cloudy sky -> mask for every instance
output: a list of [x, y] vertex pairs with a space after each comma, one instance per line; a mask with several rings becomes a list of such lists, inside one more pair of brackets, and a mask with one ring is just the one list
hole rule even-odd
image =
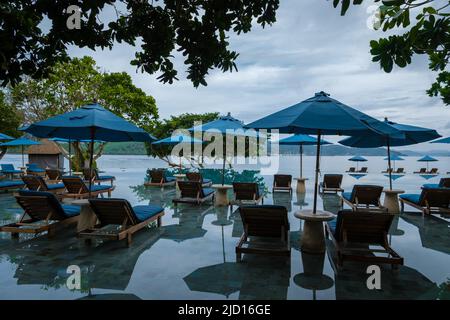
[[[372, 62], [369, 50], [369, 41], [383, 36], [382, 32], [374, 31], [367, 27], [367, 21], [370, 17], [370, 10], [367, 5], [351, 7], [347, 16], [341, 17], [338, 10], [333, 8], [331, 1], [321, 0], [282, 0], [277, 15], [277, 22], [271, 27], [258, 27], [248, 34], [232, 37], [230, 41], [232, 48], [240, 53], [237, 63], [239, 72], [227, 73], [212, 71], [207, 79], [208, 86], [195, 89], [185, 76], [181, 57], [177, 57], [176, 64], [179, 68], [179, 81], [171, 85], [158, 82], [155, 75], [142, 74], [128, 63], [134, 56], [135, 48], [120, 44], [111, 51], [91, 51], [87, 49], [70, 49], [73, 56], [92, 55], [102, 69], [112, 72], [128, 71], [137, 85], [155, 98], [162, 118], [186, 112], [228, 112], [245, 122], [249, 122], [313, 96], [316, 91], [325, 91], [338, 100], [380, 119], [386, 116], [394, 121], [435, 128], [444, 136], [450, 135], [450, 108], [444, 106], [440, 99], [427, 97], [426, 92], [436, 75], [428, 70], [427, 59], [415, 58], [412, 65], [404, 69], [395, 69], [389, 74], [384, 73], [377, 64]], [[442, 149], [443, 145], [422, 144], [411, 149]]]

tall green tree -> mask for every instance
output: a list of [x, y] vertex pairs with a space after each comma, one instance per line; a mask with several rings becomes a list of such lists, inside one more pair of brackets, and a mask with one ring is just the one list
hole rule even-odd
[[373, 0], [369, 1], [357, 0], [333, 0], [334, 7], [341, 7], [341, 15], [345, 15], [349, 8], [351, 3], [355, 5], [371, 2], [380, 6], [376, 20], [375, 27], [385, 31], [396, 29], [401, 29], [401, 33], [377, 40], [370, 41], [372, 60], [379, 63], [381, 68], [386, 72], [391, 72], [395, 64], [402, 69], [411, 63], [413, 55], [426, 55], [429, 60], [429, 69], [437, 72], [436, 80], [426, 92], [431, 96], [440, 96], [446, 105], [450, 105], [450, 74], [448, 67], [450, 56], [450, 0]]
[[[165, 138], [171, 135], [175, 130], [191, 128], [198, 121], [205, 123], [218, 119], [219, 115], [216, 111], [212, 113], [196, 114], [190, 113], [186, 113], [176, 116], [172, 116], [168, 119], [158, 121], [153, 130], [152, 133], [156, 138], [161, 139]], [[173, 146], [157, 145], [153, 145], [149, 143], [146, 143], [147, 154], [150, 156], [157, 157], [168, 163], [171, 167], [176, 167], [180, 164], [172, 163], [170, 157]], [[191, 156], [190, 161], [192, 165], [197, 165], [201, 166], [199, 159]]]
[[[158, 118], [158, 112], [154, 98], [133, 84], [130, 76], [125, 73], [110, 73], [100, 71], [92, 57], [84, 57], [72, 59], [66, 62], [57, 62], [46, 79], [36, 80], [29, 78], [13, 87], [9, 93], [12, 105], [23, 113], [25, 123], [31, 123], [46, 119], [51, 116], [71, 111], [90, 102], [96, 101], [117, 115], [124, 118], [149, 132], [153, 128]], [[75, 153], [74, 168], [78, 169], [84, 166], [88, 156], [87, 148], [79, 143], [73, 143]], [[96, 160], [102, 153], [105, 143], [96, 144], [96, 153], [94, 157]]]
[[[170, 83], [177, 79], [178, 73], [173, 64], [174, 52], [178, 51], [183, 55], [185, 64], [188, 68], [187, 76], [195, 86], [206, 85], [205, 78], [211, 68], [217, 68], [225, 72], [236, 69], [235, 61], [239, 54], [231, 49], [228, 38], [231, 33], [239, 34], [249, 32], [254, 25], [266, 26], [275, 22], [276, 18], [275, 13], [279, 5], [279, 0], [238, 0], [222, 1], [200, 0], [158, 0], [152, 1], [130, 0], [60, 0], [56, 1], [40, 0], [9, 0], [0, 2], [0, 80], [3, 84], [20, 82], [24, 74], [36, 78], [44, 77], [55, 63], [68, 58], [67, 46], [87, 47], [93, 50], [97, 48], [111, 48], [118, 43], [126, 43], [138, 49], [131, 63], [143, 72], [152, 73], [160, 72], [159, 80]], [[106, 8], [114, 7], [116, 14], [106, 25], [98, 15]], [[69, 11], [75, 7], [80, 10]]]
[[[3, 91], [0, 91], [0, 132], [8, 135], [14, 137], [19, 137], [20, 133], [18, 129], [22, 121], [22, 117], [19, 111], [15, 108], [7, 101], [7, 97]], [[7, 147], [0, 147], [0, 159], [3, 157], [7, 150]]]

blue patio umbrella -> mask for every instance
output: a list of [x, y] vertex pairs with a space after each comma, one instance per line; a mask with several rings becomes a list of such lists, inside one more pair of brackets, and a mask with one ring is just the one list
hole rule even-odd
[[403, 133], [403, 137], [398, 138], [381, 134], [374, 134], [370, 131], [363, 135], [350, 137], [339, 142], [339, 143], [347, 146], [364, 148], [387, 147], [388, 158], [384, 159], [388, 161], [388, 169], [390, 177], [390, 188], [392, 189], [391, 161], [394, 161], [394, 169], [396, 160], [404, 160], [401, 158], [395, 158], [395, 156], [391, 156], [390, 149], [391, 146], [403, 146], [416, 144], [429, 141], [440, 137], [436, 130], [432, 129], [409, 125], [392, 122], [385, 118], [384, 123]]
[[[316, 134], [320, 142], [322, 135], [359, 135], [368, 132], [374, 132], [396, 138], [404, 138], [404, 134], [392, 127], [344, 104], [334, 99], [330, 98], [328, 94], [323, 91], [315, 94], [315, 96], [297, 104], [272, 114], [247, 125], [248, 128], [263, 129], [277, 129], [281, 133], [293, 133]], [[320, 167], [319, 163], [320, 157], [320, 143], [317, 144], [316, 161], [315, 184], [313, 210], [314, 214], [317, 210], [317, 204], [318, 182]]]
[[[402, 161], [405, 159], [400, 156], [396, 154], [394, 154], [384, 158], [384, 160], [388, 161], [388, 165], [389, 169], [391, 169], [390, 161], [391, 162], [392, 160], [393, 164], [393, 168], [395, 171], [396, 165], [395, 161]], [[388, 153], [390, 153], [390, 149], [389, 148]], [[392, 171], [391, 170], [387, 170], [390, 171]]]
[[0, 133], [0, 140], [14, 140], [14, 138], [5, 134]]
[[439, 160], [428, 155], [426, 155], [416, 161], [421, 162], [426, 162], [427, 164], [427, 172], [429, 168], [429, 162], [435, 162], [439, 161]]
[[24, 167], [25, 166], [24, 161], [24, 146], [36, 145], [40, 145], [41, 143], [22, 137], [17, 139], [0, 144], [0, 146], [7, 147], [15, 147], [19, 146], [21, 147], [22, 161], [22, 167]]
[[[298, 145], [299, 147], [300, 161], [300, 178], [304, 177], [303, 176], [302, 172], [303, 156], [303, 146], [306, 145], [316, 145], [317, 143], [317, 138], [302, 134], [297, 134], [280, 140], [279, 143], [281, 145]], [[331, 144], [331, 143], [322, 139], [320, 142], [321, 145]]]
[[[93, 103], [84, 106], [73, 111], [52, 117], [48, 119], [31, 124], [20, 129], [40, 138], [62, 138], [74, 140], [90, 140], [90, 156], [89, 167], [92, 175], [93, 152], [95, 140], [101, 140], [107, 142], [116, 142], [129, 141], [150, 142], [156, 140], [154, 137], [142, 129], [107, 110], [97, 103]], [[92, 183], [90, 179], [89, 184], [91, 190]]]
[[430, 142], [432, 143], [441, 143], [450, 144], [450, 137], [446, 137], [448, 138], [444, 138], [437, 140]]
[[[152, 145], [168, 145], [187, 144], [201, 144], [205, 143], [201, 140], [192, 137], [187, 135], [172, 135], [172, 136], [153, 142], [152, 141]], [[181, 156], [180, 159], [180, 163], [179, 165], [180, 171], [182, 166], [181, 161]]]
[[[195, 134], [195, 132], [215, 132], [219, 133], [223, 135], [244, 136], [256, 136], [256, 134], [250, 132], [246, 132], [244, 127], [243, 122], [233, 117], [229, 112], [226, 116], [222, 116], [215, 120], [208, 122], [208, 123], [195, 126], [187, 129]], [[226, 152], [226, 143], [223, 143], [223, 160], [222, 175], [222, 179], [221, 183], [224, 184], [225, 178]]]
[[357, 170], [359, 169], [358, 166], [359, 162], [364, 162], [368, 161], [367, 159], [361, 156], [354, 156], [350, 158], [349, 157], [348, 161], [352, 161], [357, 163]]

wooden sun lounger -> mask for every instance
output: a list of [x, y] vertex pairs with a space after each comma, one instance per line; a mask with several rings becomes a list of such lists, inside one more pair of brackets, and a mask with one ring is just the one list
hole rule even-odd
[[157, 186], [163, 188], [169, 186], [175, 186], [176, 182], [176, 179], [171, 177], [166, 177], [165, 174], [165, 170], [163, 169], [155, 169], [150, 171], [150, 180], [149, 182], [145, 182], [144, 186]]
[[[355, 261], [364, 262], [372, 264], [391, 264], [393, 268], [399, 265], [403, 265], [403, 258], [395, 251], [390, 246], [388, 240], [388, 234], [394, 215], [385, 213], [366, 212], [362, 211], [355, 212], [345, 210], [339, 212], [336, 219], [326, 224], [326, 236], [330, 237], [337, 251], [337, 257], [338, 267], [342, 267], [345, 261]], [[375, 246], [381, 249], [370, 248]], [[379, 256], [384, 253], [387, 256]], [[377, 256], [373, 255], [377, 252]]]
[[53, 181], [61, 181], [63, 174], [64, 174], [62, 170], [56, 169], [46, 169], [46, 176], [48, 180]]
[[292, 175], [279, 174], [275, 174], [274, 177], [272, 192], [287, 191], [292, 194]]
[[394, 172], [393, 168], [387, 168], [386, 170], [381, 172], [381, 173], [386, 174], [388, 174], [390, 171], [390, 173], [394, 173]]
[[45, 169], [40, 168], [37, 164], [31, 163], [32, 164], [27, 164], [26, 170], [26, 174], [28, 175], [45, 176], [46, 174], [46, 173]]
[[367, 185], [354, 185], [352, 192], [343, 192], [340, 199], [351, 207], [353, 211], [364, 210], [373, 210], [387, 212], [387, 208], [383, 207], [380, 200], [383, 189], [383, 186]]
[[438, 168], [433, 168], [426, 174], [438, 174]]
[[368, 171], [368, 167], [363, 167], [357, 172], [360, 173], [367, 173]]
[[258, 205], [256, 206], [243, 206], [239, 208], [240, 213], [243, 225], [244, 231], [236, 247], [236, 261], [240, 262], [242, 258], [242, 254], [255, 254], [278, 255], [289, 257], [291, 253], [290, 242], [290, 227], [287, 214], [287, 210], [284, 206], [268, 205]]
[[[70, 176], [66, 176], [62, 178], [62, 179], [65, 186], [68, 192], [61, 195], [67, 198], [82, 199], [89, 198], [89, 188], [81, 178], [76, 176], [68, 177]], [[115, 186], [97, 185], [92, 184], [91, 197], [96, 197], [106, 192], [110, 198], [112, 192], [115, 188]]]
[[79, 238], [84, 238], [88, 244], [93, 239], [117, 240], [118, 241], [126, 239], [127, 246], [131, 246], [133, 234], [147, 226], [156, 220], [158, 228], [161, 226], [161, 218], [164, 214], [164, 210], [162, 207], [150, 205], [144, 205], [132, 207], [128, 201], [124, 199], [88, 199], [91, 207], [98, 219], [99, 223], [92, 228], [80, 231], [78, 234]]
[[26, 185], [22, 182], [24, 181], [12, 180], [0, 180], [0, 191], [6, 191], [20, 189], [24, 187]]
[[212, 184], [212, 180], [208, 179], [203, 179], [203, 177], [201, 173], [193, 172], [189, 172], [185, 174], [188, 181], [199, 181], [201, 182], [203, 187], [210, 187]]
[[419, 171], [415, 171], [414, 174], [426, 174], [427, 172], [426, 168], [420, 168], [420, 170]]
[[319, 185], [319, 193], [336, 193], [344, 191], [341, 187], [343, 176], [344, 175], [338, 174], [325, 174], [323, 178], [323, 183], [322, 181]]
[[404, 212], [404, 208], [405, 204], [406, 204], [420, 210], [425, 214], [430, 214], [433, 212], [450, 212], [450, 188], [428, 188], [424, 187], [420, 194], [401, 194], [400, 196], [401, 212]]
[[254, 183], [234, 182], [233, 185], [234, 198], [229, 202], [231, 211], [233, 210], [233, 205], [239, 205], [237, 206], [246, 205], [257, 205], [263, 202], [264, 195], [260, 193], [258, 184]]
[[404, 168], [397, 168], [396, 172], [394, 173], [398, 174], [402, 174], [405, 173]]
[[19, 233], [38, 234], [47, 231], [50, 238], [53, 235], [55, 230], [61, 226], [72, 224], [78, 222], [79, 216], [80, 208], [76, 206], [65, 205], [61, 204], [53, 194], [48, 192], [40, 192], [21, 190], [16, 198], [18, 204], [24, 209], [24, 213], [20, 219], [19, 222], [6, 225], [0, 227], [0, 232], [7, 232], [11, 233], [12, 237], [18, 237]]
[[87, 181], [92, 180], [92, 183], [96, 183], [99, 184], [105, 182], [110, 182], [110, 183], [112, 187], [115, 179], [117, 179], [113, 176], [101, 176], [99, 173], [98, 169], [92, 169], [92, 178], [91, 175], [91, 170], [88, 168], [84, 168], [83, 171], [83, 175], [85, 180]]
[[179, 203], [186, 203], [199, 205], [208, 201], [214, 202], [214, 190], [209, 188], [203, 188], [201, 183], [197, 181], [198, 182], [192, 181], [179, 181], [178, 185], [181, 194], [180, 197], [172, 200], [175, 206]]
[[356, 173], [356, 168], [354, 167], [350, 167], [349, 170], [346, 171], [346, 173]]
[[66, 189], [64, 184], [63, 183], [53, 184], [47, 184], [44, 179], [40, 176], [36, 175], [25, 175], [27, 176], [22, 176], [22, 179], [24, 183], [25, 183], [29, 191], [46, 191], [54, 193], [61, 193], [65, 191]]

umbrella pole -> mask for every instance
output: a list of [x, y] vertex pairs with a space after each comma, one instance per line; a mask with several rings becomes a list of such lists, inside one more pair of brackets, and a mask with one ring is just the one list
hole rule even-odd
[[90, 151], [89, 168], [90, 172], [89, 179], [89, 198], [91, 198], [92, 179], [93, 175], [93, 168], [92, 170], [93, 162], [94, 144], [95, 128], [93, 127], [91, 127], [91, 138]]
[[302, 160], [303, 150], [303, 146], [304, 145], [300, 144], [300, 178], [304, 177], [303, 176], [302, 173], [302, 166], [303, 158]]
[[389, 182], [390, 190], [392, 190], [392, 176], [391, 161], [390, 144], [389, 138], [387, 138], [387, 143], [388, 161], [388, 166]]
[[24, 147], [22, 144], [21, 148], [22, 154], [22, 167], [25, 167], [24, 162]]
[[[226, 144], [225, 146], [226, 141], [225, 141], [224, 140], [223, 149], [223, 159], [222, 176], [222, 186], [224, 185], [225, 175], [226, 156]], [[226, 137], [225, 139], [226, 140]]]
[[69, 139], [69, 147], [68, 145], [69, 153], [69, 173], [70, 177], [72, 175], [72, 171], [71, 156], [71, 139]]
[[318, 186], [318, 182], [320, 166], [319, 162], [320, 158], [320, 148], [321, 132], [322, 131], [318, 130], [317, 138], [317, 142], [316, 161], [315, 182], [314, 190], [314, 194], [313, 213], [315, 214], [317, 210], [317, 204]]

